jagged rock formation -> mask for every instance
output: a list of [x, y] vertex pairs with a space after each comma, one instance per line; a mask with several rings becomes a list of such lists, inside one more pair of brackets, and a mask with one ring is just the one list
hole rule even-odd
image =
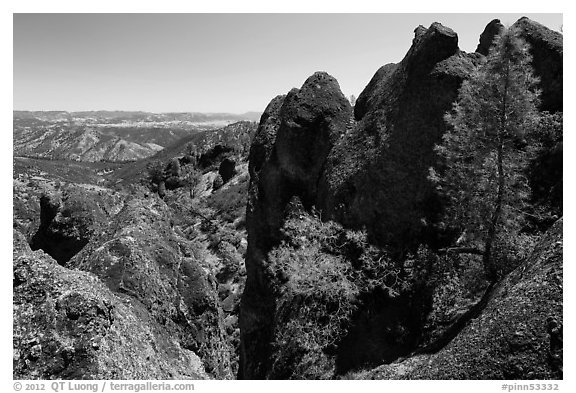
[[483, 31], [480, 36], [479, 43], [476, 49], [476, 52], [481, 54], [487, 56], [492, 45], [495, 37], [501, 32], [504, 27], [499, 19], [494, 19], [487, 25]]
[[469, 323], [452, 342], [435, 354], [421, 355], [352, 376], [365, 379], [562, 379], [563, 325], [563, 220], [559, 219], [542, 238], [528, 259], [498, 285], [491, 296], [486, 307], [480, 316]]
[[[251, 185], [247, 213], [249, 244], [247, 259], [248, 279], [244, 295], [240, 322], [242, 331], [241, 370], [244, 378], [271, 377], [266, 368], [272, 349], [271, 337], [274, 324], [274, 289], [267, 273], [267, 252], [280, 241], [279, 230], [283, 223], [285, 206], [292, 196], [298, 196], [307, 209], [314, 205], [321, 209], [324, 218], [332, 218], [351, 228], [367, 227], [371, 237], [387, 241], [391, 240], [390, 234], [404, 236], [416, 232], [409, 227], [422, 225], [422, 218], [431, 211], [425, 203], [433, 189], [427, 182], [428, 168], [434, 159], [433, 148], [445, 129], [443, 114], [450, 106], [464, 77], [470, 72], [479, 56], [467, 56], [458, 50], [456, 33], [438, 24], [434, 24], [424, 32], [419, 28], [412, 47], [400, 65], [383, 67], [372, 80], [366, 92], [360, 95], [356, 126], [351, 126], [347, 104], [343, 98], [332, 103], [325, 101], [332, 96], [338, 98], [335, 81], [327, 85], [323, 93], [316, 74], [308, 79], [301, 90], [316, 99], [292, 110], [296, 90], [284, 98], [275, 98], [263, 114], [250, 157]], [[332, 134], [321, 129], [328, 121], [320, 119], [305, 122], [293, 119], [298, 112], [310, 108], [330, 119], [339, 114], [332, 126]], [[298, 122], [308, 127], [297, 133], [288, 126]], [[304, 119], [312, 117], [304, 111]], [[399, 325], [408, 325], [407, 319]]]
[[197, 354], [201, 359], [207, 373], [215, 378], [226, 379], [233, 377], [229, 357], [232, 350], [226, 340], [221, 309], [218, 307], [217, 284], [204, 260], [196, 260], [194, 247], [187, 239], [176, 234], [172, 229], [168, 207], [158, 197], [150, 196], [146, 198], [133, 197], [126, 201], [124, 206], [108, 226], [68, 263], [69, 267], [92, 273], [103, 281], [110, 291], [144, 312], [156, 323], [160, 324], [173, 341], [183, 348]]
[[[239, 378], [326, 378], [371, 364], [389, 362], [414, 350], [432, 299], [426, 285], [430, 267], [402, 265], [419, 244], [427, 244], [434, 249], [449, 241], [438, 223], [442, 205], [429, 178], [429, 168], [438, 162], [434, 150], [446, 129], [444, 115], [452, 106], [462, 83], [484, 59], [486, 44], [497, 25], [494, 21], [484, 32], [478, 53], [467, 54], [459, 50], [457, 33], [437, 23], [416, 29], [412, 46], [401, 63], [381, 67], [356, 102], [353, 120], [349, 109], [334, 80], [326, 74], [316, 73], [306, 81], [301, 89], [273, 99], [264, 112], [250, 151], [250, 185], [247, 211], [248, 249], [246, 258], [247, 280], [240, 315], [241, 341]], [[309, 369], [302, 374], [293, 368], [303, 356], [309, 364], [316, 364], [309, 352], [290, 352], [278, 333], [285, 326], [299, 325], [295, 306], [286, 311], [285, 296], [293, 291], [306, 272], [294, 273], [300, 259], [313, 257], [320, 264], [330, 260], [355, 264], [356, 274], [364, 274], [359, 252], [345, 255], [333, 250], [331, 245], [312, 243], [312, 254], [301, 255], [305, 242], [294, 229], [298, 224], [293, 219], [297, 215], [318, 214], [323, 220], [336, 222], [346, 228], [344, 236], [356, 237], [346, 230], [367, 230], [369, 243], [389, 250], [400, 271], [413, 271], [419, 284], [397, 293], [391, 283], [386, 291], [376, 289], [359, 294], [353, 291], [357, 308], [344, 322], [350, 329], [347, 337], [322, 349], [323, 369]], [[319, 294], [312, 287], [302, 303]], [[542, 78], [541, 87], [552, 91], [547, 78]], [[538, 46], [533, 44], [534, 58], [538, 57]], [[530, 28], [524, 28], [525, 34], [534, 36]], [[328, 231], [336, 240], [341, 236]], [[541, 62], [535, 61], [535, 67], [542, 67]]]
[[42, 251], [32, 252], [20, 232], [13, 231], [13, 328], [14, 357], [13, 364], [13, 375], [15, 379], [202, 379], [208, 378], [200, 359], [194, 352], [183, 347], [165, 326], [153, 318], [149, 311], [136, 302], [129, 301], [125, 296], [114, 293], [92, 274], [63, 267]]
[[246, 265], [248, 276], [242, 300], [240, 319], [241, 333], [240, 378], [262, 378], [266, 376], [271, 349], [271, 338], [274, 313], [274, 300], [273, 289], [265, 276], [266, 264], [266, 254], [272, 245], [278, 242], [284, 209], [291, 197], [297, 196], [308, 206], [314, 203], [317, 185], [327, 154], [344, 131], [352, 115], [351, 106], [341, 91], [336, 80], [326, 73], [318, 72], [307, 79], [301, 89], [292, 89], [286, 97], [277, 97], [268, 105], [261, 119], [250, 154], [250, 172], [251, 178], [247, 211], [247, 223], [249, 243], [246, 260]]
[[[57, 262], [39, 250], [32, 252], [19, 232], [14, 232], [14, 378], [137, 379], [232, 378], [236, 368], [237, 315], [240, 311], [240, 378], [332, 378], [344, 375], [366, 378], [557, 378], [562, 376], [562, 223], [558, 221], [524, 264], [490, 290], [475, 319], [468, 319], [438, 352], [423, 354], [422, 347], [456, 324], [425, 326], [433, 304], [432, 276], [438, 257], [432, 252], [446, 241], [437, 219], [441, 204], [428, 177], [428, 168], [436, 163], [435, 148], [446, 128], [442, 115], [449, 110], [461, 84], [483, 59], [497, 25], [493, 20], [482, 35], [477, 53], [460, 52], [456, 33], [437, 23], [417, 27], [411, 48], [400, 63], [381, 66], [357, 100], [354, 112], [335, 79], [323, 71], [313, 74], [300, 88], [273, 99], [262, 115], [255, 136], [253, 123], [242, 122], [213, 133], [193, 135], [155, 155], [159, 163], [158, 195], [133, 184], [146, 174], [146, 159], [127, 166], [115, 176], [132, 187], [132, 196], [110, 197], [101, 188], [85, 194], [70, 192], [47, 194], [40, 202], [40, 226], [32, 240], [33, 247], [47, 251]], [[531, 44], [544, 95], [542, 109], [562, 110], [562, 37], [524, 18], [516, 23]], [[551, 172], [555, 179], [542, 188], [540, 199], [561, 199], [561, 143], [534, 166], [534, 188]], [[247, 180], [242, 156], [253, 134], [249, 166], [250, 179], [246, 217], [248, 245], [244, 239], [242, 210]], [[189, 167], [210, 172], [198, 175], [202, 205], [184, 186]], [[21, 218], [15, 224], [31, 234], [34, 225]], [[356, 370], [374, 367], [391, 362], [359, 375]], [[469, 302], [455, 312], [470, 308]]]
[[339, 141], [329, 155], [320, 185], [319, 205], [327, 218], [335, 219], [348, 227], [361, 228], [366, 227], [373, 241], [383, 244], [407, 244], [408, 239], [417, 242], [430, 233], [438, 208], [434, 190], [427, 178], [429, 167], [437, 160], [433, 148], [438, 143], [446, 128], [443, 116], [451, 107], [461, 84], [481, 59], [480, 55], [462, 53], [458, 47], [458, 38], [455, 32], [435, 22], [428, 30], [418, 29], [412, 46], [403, 60], [397, 66], [384, 68], [389, 72], [379, 71], [357, 101], [363, 102], [366, 95], [369, 106], [356, 112], [357, 125]]

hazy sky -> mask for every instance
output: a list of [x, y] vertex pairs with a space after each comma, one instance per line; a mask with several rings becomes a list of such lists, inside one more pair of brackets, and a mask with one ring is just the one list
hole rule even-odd
[[14, 109], [43, 110], [120, 110], [222, 112], [262, 111], [272, 98], [302, 84], [315, 71], [326, 71], [337, 78], [344, 94], [358, 96], [378, 68], [383, 64], [400, 61], [410, 47], [414, 28], [421, 24], [427, 27], [436, 20], [458, 32], [460, 48], [469, 52], [475, 50], [481, 32], [490, 20], [498, 17], [506, 25], [525, 15], [559, 32], [563, 22], [561, 14], [14, 14]]

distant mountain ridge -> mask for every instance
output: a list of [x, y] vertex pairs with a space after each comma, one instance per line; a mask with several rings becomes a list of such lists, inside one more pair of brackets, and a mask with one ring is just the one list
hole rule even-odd
[[260, 117], [261, 113], [257, 112], [247, 112], [242, 114], [224, 113], [181, 112], [174, 112], [158, 113], [139, 111], [109, 111], [105, 110], [87, 111], [39, 111], [13, 110], [13, 119], [30, 119], [34, 118], [47, 121], [66, 120], [76, 118], [93, 118], [102, 120], [131, 121], [181, 121], [200, 122], [221, 121], [225, 120], [230, 121], [240, 121], [244, 120], [253, 121], [258, 121]]
[[77, 112], [55, 111], [13, 111], [13, 144], [14, 156], [20, 156], [49, 159], [93, 162], [104, 161], [134, 161], [154, 155], [165, 147], [172, 145], [182, 138], [204, 131], [217, 129], [250, 118], [259, 118], [259, 114], [253, 112], [242, 115], [222, 113], [170, 113], [158, 114], [145, 112], [115, 111], [95, 111]]
[[89, 127], [79, 127], [71, 128], [52, 125], [46, 127], [15, 129], [13, 147], [15, 156], [26, 156], [40, 158], [95, 162], [104, 160], [111, 161], [130, 161], [153, 155], [164, 147], [154, 143], [141, 143], [129, 141], [118, 136], [108, 135]]

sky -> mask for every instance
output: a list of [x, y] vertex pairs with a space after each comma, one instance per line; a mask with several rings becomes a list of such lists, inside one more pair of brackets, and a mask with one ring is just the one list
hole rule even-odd
[[344, 94], [358, 96], [378, 68], [387, 63], [400, 61], [409, 49], [416, 26], [439, 22], [458, 32], [460, 49], [469, 52], [474, 51], [484, 26], [496, 17], [509, 26], [523, 15], [560, 32], [563, 23], [562, 14], [493, 14], [13, 14], [13, 101], [15, 110], [140, 110], [154, 112], [218, 112], [241, 113], [252, 111], [262, 112], [272, 98], [302, 84], [314, 71], [325, 71], [337, 78]]

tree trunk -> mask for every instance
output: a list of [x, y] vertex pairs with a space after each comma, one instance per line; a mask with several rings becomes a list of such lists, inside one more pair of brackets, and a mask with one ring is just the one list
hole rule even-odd
[[494, 242], [497, 234], [497, 227], [501, 216], [505, 183], [505, 177], [503, 163], [503, 155], [505, 134], [507, 127], [507, 100], [508, 88], [510, 77], [510, 67], [508, 61], [506, 69], [505, 81], [502, 99], [502, 106], [500, 116], [500, 125], [497, 131], [497, 164], [498, 180], [496, 205], [489, 224], [487, 237], [485, 243], [483, 259], [483, 264], [488, 279], [492, 284], [498, 280], [498, 270], [492, 255]]
[[498, 278], [498, 274], [496, 266], [492, 257], [492, 248], [496, 235], [498, 223], [501, 215], [504, 189], [505, 183], [504, 185], [503, 153], [503, 147], [501, 141], [498, 145], [497, 153], [498, 181], [498, 186], [496, 204], [489, 226], [484, 250], [483, 261], [485, 271], [490, 282], [495, 282]]

